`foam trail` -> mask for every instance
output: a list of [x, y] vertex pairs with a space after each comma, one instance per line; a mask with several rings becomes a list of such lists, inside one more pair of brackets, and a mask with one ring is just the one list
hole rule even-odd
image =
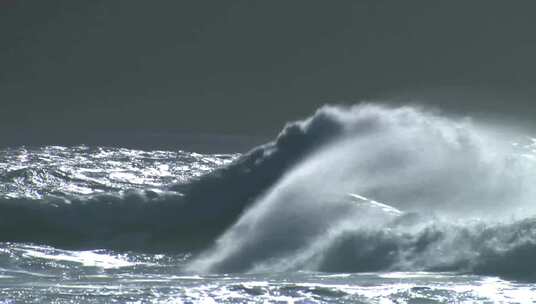
[[347, 194], [352, 198], [357, 199], [357, 203], [362, 203], [367, 204], [373, 207], [378, 208], [384, 212], [385, 212], [396, 215], [402, 215], [403, 213], [402, 211], [384, 203], [382, 203], [372, 200], [360, 195], [352, 193]]
[[[311, 118], [293, 126], [300, 129], [307, 139], [310, 129], [321, 135], [322, 126], [326, 126], [331, 140], [324, 140], [304, 159], [285, 173], [282, 178], [261, 197], [253, 205], [216, 243], [213, 249], [207, 251], [190, 264], [190, 271], [218, 272], [253, 271], [277, 267], [281, 270], [296, 269], [326, 269], [325, 254], [341, 239], [350, 233], [355, 241], [367, 241], [362, 232], [376, 229], [380, 231], [389, 223], [384, 214], [373, 214], [357, 209], [345, 193], [359, 193], [371, 200], [389, 202], [392, 213], [402, 209], [410, 214], [419, 213], [442, 217], [463, 218], [486, 217], [490, 218], [509, 217], [515, 214], [534, 214], [533, 200], [536, 196], [531, 186], [535, 181], [535, 164], [522, 154], [512, 151], [510, 144], [468, 121], [460, 121], [438, 116], [422, 110], [409, 107], [392, 109], [371, 105], [362, 105], [349, 108], [323, 107]], [[381, 263], [385, 268], [395, 265], [393, 260]], [[294, 265], [284, 261], [297, 261]]]

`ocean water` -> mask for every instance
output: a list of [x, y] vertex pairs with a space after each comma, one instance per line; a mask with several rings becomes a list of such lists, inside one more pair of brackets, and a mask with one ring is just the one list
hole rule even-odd
[[179, 150], [156, 151], [94, 146], [68, 146], [13, 147], [0, 149], [0, 303], [536, 303], [536, 189], [536, 140], [529, 135], [464, 119], [454, 118], [412, 107], [386, 108], [372, 104], [349, 107], [323, 107], [307, 119], [287, 124], [276, 139], [242, 154], [203, 154]]

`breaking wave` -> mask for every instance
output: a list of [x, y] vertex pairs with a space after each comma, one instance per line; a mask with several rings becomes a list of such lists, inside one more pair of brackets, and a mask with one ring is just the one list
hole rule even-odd
[[530, 278], [536, 273], [532, 257], [536, 252], [536, 221], [532, 217], [535, 213], [536, 145], [531, 138], [514, 138], [465, 119], [450, 118], [412, 107], [390, 108], [373, 105], [359, 105], [351, 108], [324, 106], [308, 119], [288, 124], [274, 141], [254, 149], [233, 161], [202, 176], [153, 190], [134, 190], [115, 193], [71, 196], [20, 197], [0, 199], [0, 240], [44, 243], [69, 248], [103, 248], [152, 251], [171, 250], [195, 253], [184, 270], [192, 272], [251, 272], [300, 270], [350, 272], [394, 270], [461, 271]]
[[[329, 271], [364, 271], [396, 269], [437, 269], [487, 271], [486, 260], [496, 260], [525, 248], [533, 242], [530, 233], [515, 238], [509, 231], [519, 231], [528, 224], [523, 220], [534, 213], [535, 162], [531, 151], [535, 148], [532, 141], [512, 146], [512, 140], [485, 128], [474, 125], [471, 121], [448, 118], [410, 107], [392, 109], [369, 105], [348, 108], [324, 107], [309, 119], [287, 126], [271, 149], [262, 150], [267, 157], [280, 153], [278, 143], [301, 141], [308, 153], [300, 154], [303, 150], [297, 149], [300, 158], [270, 187], [265, 190], [242, 216], [218, 239], [213, 247], [197, 257], [190, 265], [189, 270], [205, 272], [282, 271], [301, 269]], [[370, 203], [356, 205], [349, 193], [358, 193], [357, 198], [371, 199], [404, 212], [402, 216], [372, 209]], [[496, 246], [478, 246], [478, 241], [493, 231], [511, 236], [498, 237]], [[460, 253], [460, 257], [446, 261], [466, 243], [473, 244], [474, 255]], [[455, 218], [457, 225], [441, 225], [429, 223], [450, 222]], [[429, 250], [440, 246], [443, 251]], [[450, 239], [464, 241], [458, 244]], [[481, 261], [474, 256], [482, 255]], [[485, 224], [474, 225], [474, 221]]]

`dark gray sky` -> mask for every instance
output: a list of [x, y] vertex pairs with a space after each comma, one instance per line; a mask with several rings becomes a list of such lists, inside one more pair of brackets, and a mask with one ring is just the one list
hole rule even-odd
[[529, 120], [536, 115], [534, 103], [536, 74], [536, 1], [444, 1], [434, 0], [412, 1], [312, 1], [252, 1], [209, 1], [67, 0], [53, 1], [31, 0], [0, 0], [0, 101], [2, 105], [0, 127], [4, 130], [56, 130], [61, 133], [82, 130], [126, 130], [171, 129], [194, 133], [248, 134], [275, 134], [286, 121], [306, 116], [323, 103], [350, 103], [366, 99], [383, 99], [394, 103], [418, 100], [462, 113], [493, 115], [499, 117]]

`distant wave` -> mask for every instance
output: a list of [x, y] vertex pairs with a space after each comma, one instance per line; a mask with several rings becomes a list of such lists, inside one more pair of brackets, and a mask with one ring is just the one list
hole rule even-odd
[[0, 197], [40, 199], [50, 195], [63, 196], [72, 196], [103, 193], [115, 193], [125, 190], [155, 188], [160, 188], [165, 185], [189, 180], [193, 177], [202, 175], [230, 162], [238, 156], [237, 154], [201, 154], [182, 151], [146, 151], [122, 148], [78, 146], [70, 147], [52, 146], [42, 147], [20, 147], [0, 149]]
[[[360, 105], [352, 107], [324, 107], [305, 120], [288, 124], [274, 141], [258, 147], [239, 157], [231, 163], [202, 176], [157, 190], [138, 190], [93, 195], [2, 198], [0, 202], [0, 241], [35, 242], [70, 248], [104, 248], [152, 251], [172, 250], [197, 253], [185, 270], [195, 272], [214, 272], [283, 271], [300, 269], [343, 272], [389, 270], [446, 270], [501, 274], [532, 275], [532, 271], [517, 264], [534, 252], [534, 221], [530, 219], [536, 210], [533, 206], [536, 167], [533, 142], [510, 144], [513, 140], [467, 121], [448, 118], [410, 107], [388, 108], [372, 105]], [[354, 204], [355, 197], [379, 201], [376, 209]], [[347, 193], [358, 193], [353, 199]], [[386, 208], [398, 212], [382, 212]], [[446, 224], [456, 219], [458, 224]]]

